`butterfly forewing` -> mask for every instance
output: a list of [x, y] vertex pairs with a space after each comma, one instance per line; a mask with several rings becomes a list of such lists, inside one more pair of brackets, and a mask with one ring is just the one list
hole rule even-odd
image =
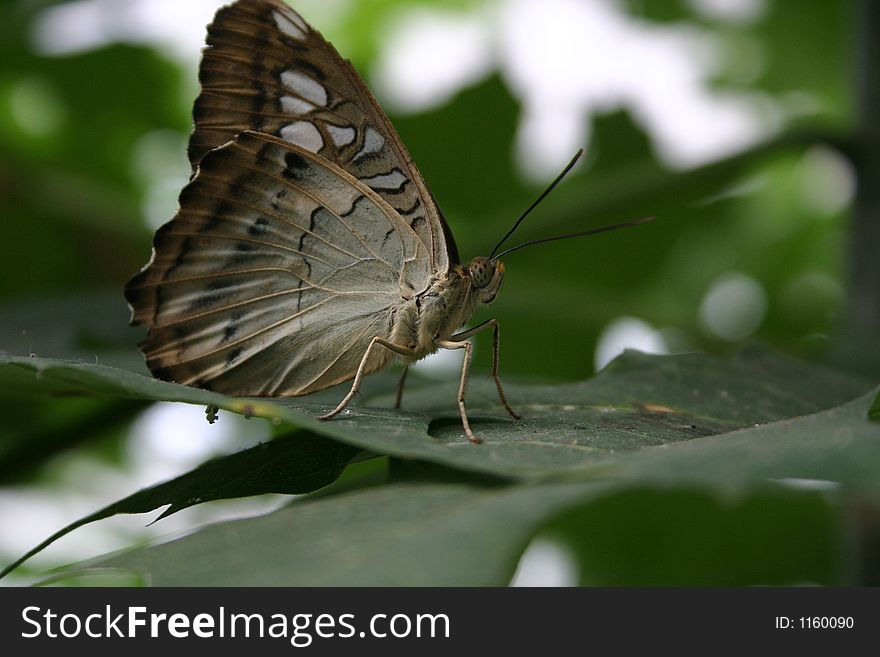
[[379, 194], [407, 222], [430, 253], [432, 270], [439, 273], [458, 260], [453, 239], [429, 191], [391, 124], [353, 67], [316, 31], [282, 0], [242, 0], [220, 10], [208, 30], [207, 44], [200, 70], [201, 91], [194, 108], [195, 129], [190, 142], [190, 160], [195, 171], [204, 155], [247, 129], [271, 134], [333, 162]]
[[[125, 289], [134, 311], [133, 322], [148, 324], [151, 332], [141, 346], [151, 370], [162, 378], [237, 395], [297, 395], [319, 390], [351, 377], [373, 336], [387, 335], [402, 294], [425, 287], [431, 273], [429, 253], [416, 234], [380, 196], [338, 167], [307, 150], [268, 135], [247, 132], [202, 157], [196, 177], [181, 193], [179, 213], [156, 233], [153, 260]], [[370, 370], [380, 367], [389, 354], [378, 352]]]

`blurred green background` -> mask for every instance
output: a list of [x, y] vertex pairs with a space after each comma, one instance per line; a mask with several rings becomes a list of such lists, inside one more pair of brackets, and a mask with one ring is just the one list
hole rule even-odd
[[[340, 1], [300, 0], [294, 6], [353, 62], [379, 96], [447, 216], [464, 260], [487, 252], [579, 146], [587, 149], [584, 163], [525, 223], [513, 243], [653, 215], [658, 221], [618, 233], [539, 246], [509, 255], [504, 289], [493, 306], [480, 310], [476, 322], [495, 315], [502, 324], [502, 376], [519, 380], [560, 381], [586, 378], [624, 346], [665, 353], [696, 351], [732, 353], [745, 341], [760, 340], [784, 352], [848, 367], [879, 378], [876, 338], [880, 329], [877, 192], [877, 92], [868, 72], [877, 70], [878, 10], [869, 2], [769, 0], [570, 0]], [[177, 192], [188, 178], [185, 150], [204, 26], [221, 2], [146, 0], [6, 0], [0, 4], [0, 206], [4, 227], [0, 284], [0, 351], [71, 358], [144, 370], [121, 290], [125, 280], [148, 260], [152, 231], [174, 214]], [[0, 554], [15, 554], [63, 523], [118, 495], [107, 488], [54, 516], [38, 504], [43, 485], [82, 480], [76, 459], [99, 460], [107, 476], [129, 477], [135, 459], [124, 441], [140, 408], [85, 400], [58, 407], [7, 396], [1, 404], [6, 434], [0, 444], [0, 484], [18, 484], [0, 493], [0, 509], [29, 518], [33, 529], [0, 543]], [[127, 480], [148, 482], [223, 449], [222, 440], [180, 457], [162, 451], [170, 466]], [[488, 369], [489, 344], [477, 344], [478, 368]], [[92, 451], [69, 449], [87, 441]]]

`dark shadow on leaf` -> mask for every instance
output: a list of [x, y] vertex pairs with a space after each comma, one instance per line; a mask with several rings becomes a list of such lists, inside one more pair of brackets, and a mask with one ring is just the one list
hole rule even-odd
[[[439, 440], [446, 442], [459, 442], [459, 438], [466, 442], [466, 438], [460, 417], [456, 416], [443, 416], [431, 420], [428, 426], [427, 433], [431, 436]], [[494, 427], [499, 423], [499, 419], [487, 417], [482, 418], [478, 416], [469, 415], [469, 419], [471, 426], [475, 433], [479, 436], [480, 432], [480, 427]]]

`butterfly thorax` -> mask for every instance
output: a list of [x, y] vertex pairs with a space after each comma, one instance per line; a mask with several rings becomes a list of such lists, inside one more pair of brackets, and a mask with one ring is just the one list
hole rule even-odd
[[495, 298], [503, 280], [503, 265], [478, 256], [468, 266], [454, 265], [446, 272], [437, 275], [427, 289], [402, 305], [395, 312], [391, 337], [391, 341], [415, 350], [413, 360], [417, 360], [438, 350], [440, 341], [447, 340], [467, 322], [480, 303], [489, 303]]

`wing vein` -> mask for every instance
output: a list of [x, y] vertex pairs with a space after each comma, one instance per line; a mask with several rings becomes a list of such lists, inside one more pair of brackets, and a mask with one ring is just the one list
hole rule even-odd
[[[364, 247], [376, 260], [380, 261], [386, 265], [393, 271], [399, 271], [388, 262], [375, 253], [361, 234], [353, 229], [351, 225], [341, 216], [314, 195], [304, 188], [297, 185], [288, 179], [270, 172], [252, 167], [240, 165], [241, 169], [268, 176], [284, 185], [299, 192], [314, 201], [318, 206], [322, 207], [342, 224]], [[391, 226], [396, 229], [392, 222]], [[364, 196], [360, 191], [359, 195]], [[218, 177], [217, 180], [223, 180]]]
[[219, 278], [225, 278], [234, 276], [273, 272], [288, 274], [302, 280], [299, 276], [289, 269], [281, 267], [260, 267], [240, 270], [228, 271], [220, 271], [202, 275], [158, 280], [140, 283], [137, 287], [140, 288], [159, 287], [167, 284], [177, 284], [194, 282]]
[[[331, 264], [316, 256], [308, 254], [288, 246], [276, 243], [243, 236], [214, 233], [175, 231], [166, 231], [163, 235], [184, 237], [211, 238], [229, 241], [242, 242], [255, 244], [296, 254], [302, 257], [303, 260], [313, 260], [321, 263], [331, 268], [335, 268], [337, 265]], [[244, 255], [249, 252], [241, 252]]]
[[[364, 259], [346, 250], [318, 235], [306, 228], [286, 219], [274, 213], [234, 198], [212, 195], [212, 200], [228, 203], [251, 209], [263, 215], [277, 220], [287, 225], [295, 228], [311, 236], [343, 254], [351, 257], [359, 261]], [[211, 218], [217, 216], [209, 211], [202, 210], [186, 210], [186, 214]], [[206, 177], [205, 180], [215, 180], [219, 181], [222, 179], [215, 177]]]

